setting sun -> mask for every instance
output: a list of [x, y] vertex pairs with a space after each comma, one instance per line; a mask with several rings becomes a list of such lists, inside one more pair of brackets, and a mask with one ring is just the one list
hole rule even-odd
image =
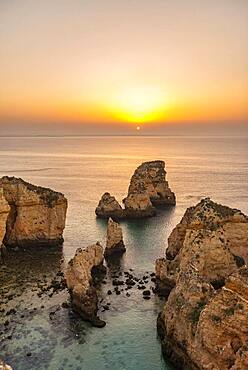
[[165, 109], [166, 101], [165, 97], [161, 90], [157, 87], [151, 86], [137, 86], [123, 89], [113, 100], [113, 105], [116, 116], [120, 119], [128, 122], [139, 123], [149, 122], [160, 118], [162, 114]]

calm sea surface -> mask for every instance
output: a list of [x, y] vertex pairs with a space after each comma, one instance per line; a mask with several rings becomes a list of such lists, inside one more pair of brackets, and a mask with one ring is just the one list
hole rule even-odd
[[[111, 284], [113, 274], [133, 269], [135, 276], [141, 277], [147, 272], [154, 272], [154, 260], [164, 254], [168, 235], [181, 218], [186, 208], [197, 203], [203, 197], [210, 197], [217, 202], [237, 208], [248, 214], [248, 155], [247, 138], [203, 138], [181, 137], [69, 137], [7, 138], [1, 137], [0, 142], [0, 176], [6, 175], [20, 177], [32, 183], [51, 188], [64, 193], [69, 202], [63, 250], [12, 255], [0, 269], [1, 307], [5, 312], [0, 312], [0, 357], [4, 358], [17, 370], [42, 369], [55, 370], [59, 369], [94, 370], [159, 370], [172, 368], [162, 359], [160, 345], [156, 332], [156, 319], [163, 302], [154, 296], [146, 302], [142, 297], [142, 292], [134, 288], [128, 291], [131, 297], [126, 297], [126, 291], [119, 295], [106, 296], [106, 291], [113, 288]], [[108, 191], [121, 201], [126, 194], [130, 178], [134, 170], [141, 162], [156, 159], [164, 160], [166, 164], [167, 176], [170, 186], [177, 196], [177, 206], [166, 211], [160, 210], [158, 216], [145, 220], [122, 222], [127, 251], [119, 264], [110, 267], [107, 278], [107, 284], [103, 285], [100, 294], [104, 299], [103, 303], [110, 303], [110, 310], [99, 314], [108, 324], [102, 329], [93, 328], [78, 318], [68, 308], [61, 308], [61, 303], [69, 299], [66, 291], [57, 294], [38, 298], [37, 293], [37, 281], [52, 278], [59, 269], [63, 269], [78, 247], [85, 247], [98, 240], [105, 243], [106, 222], [95, 218], [94, 210], [103, 192]], [[14, 307], [17, 312], [6, 317], [6, 311]]]

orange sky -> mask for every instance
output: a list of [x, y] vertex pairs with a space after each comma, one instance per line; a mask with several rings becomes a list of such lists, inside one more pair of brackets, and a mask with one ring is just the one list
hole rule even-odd
[[162, 123], [180, 121], [246, 121], [248, 117], [248, 2], [244, 0], [167, 0], [69, 0], [25, 0], [13, 1], [3, 0], [0, 4], [0, 121], [1, 125], [19, 121], [35, 124], [39, 122], [96, 123], [127, 122], [127, 124], [144, 125], [148, 122]]

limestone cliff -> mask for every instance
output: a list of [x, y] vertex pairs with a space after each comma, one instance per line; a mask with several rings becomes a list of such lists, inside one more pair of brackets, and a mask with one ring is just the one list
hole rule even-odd
[[94, 276], [96, 273], [97, 269], [103, 269], [103, 247], [98, 243], [94, 244], [84, 249], [78, 248], [75, 255], [69, 262], [66, 273], [66, 281], [71, 297], [72, 303], [74, 310], [80, 314], [83, 319], [90, 321], [97, 326], [104, 326], [105, 323], [97, 317], [98, 303], [97, 289], [94, 285]]
[[166, 258], [158, 260], [156, 264], [156, 276], [159, 283], [158, 287], [164, 289], [168, 299], [158, 319], [158, 331], [160, 335], [164, 354], [172, 360], [178, 369], [207, 369], [220, 370], [230, 369], [234, 370], [247, 368], [248, 364], [248, 296], [248, 271], [245, 265], [247, 259], [248, 239], [248, 220], [246, 216], [237, 210], [222, 206], [213, 202], [209, 199], [204, 199], [196, 206], [188, 209], [179, 225], [175, 228], [169, 238]]
[[126, 250], [123, 240], [123, 235], [121, 226], [116, 222], [115, 222], [110, 218], [109, 217], [107, 229], [107, 234], [106, 247], [104, 252], [104, 256], [106, 257], [117, 254], [121, 254], [125, 252]]
[[110, 196], [110, 193], [105, 193], [102, 197], [95, 211], [97, 216], [105, 218], [112, 217], [113, 219], [130, 218], [137, 218], [154, 216], [156, 213], [156, 206], [161, 205], [175, 205], [176, 201], [175, 194], [170, 189], [166, 180], [165, 163], [162, 161], [152, 161], [150, 162], [146, 162], [140, 165], [135, 171], [131, 179], [127, 197], [123, 200], [124, 206], [124, 210], [114, 197]]
[[3, 194], [3, 190], [0, 186], [0, 251], [1, 249], [2, 244], [6, 231], [6, 223], [10, 209], [8, 203]]
[[23, 247], [45, 245], [59, 245], [64, 241], [62, 236], [65, 225], [67, 206], [67, 201], [63, 194], [53, 191], [50, 189], [32, 185], [19, 178], [11, 177], [3, 177], [0, 181], [0, 187], [7, 202], [10, 208], [6, 225], [6, 231], [3, 242], [5, 246], [10, 247], [14, 246]]

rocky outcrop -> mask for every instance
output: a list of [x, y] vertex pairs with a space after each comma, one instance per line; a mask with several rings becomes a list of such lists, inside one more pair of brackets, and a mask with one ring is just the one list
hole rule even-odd
[[178, 369], [245, 369], [248, 365], [248, 271], [246, 267], [248, 243], [248, 220], [246, 216], [237, 210], [222, 206], [213, 202], [209, 199], [204, 199], [196, 206], [188, 209], [179, 225], [174, 229], [169, 239], [166, 258], [156, 261], [156, 276], [159, 283], [158, 288], [163, 288], [168, 298], [163, 310], [158, 319], [158, 331], [162, 341], [163, 354], [175, 364]]
[[157, 161], [146, 162], [141, 164], [135, 171], [131, 179], [127, 198], [134, 194], [140, 194], [144, 193], [148, 195], [153, 206], [160, 205], [175, 205], [176, 201], [175, 194], [171, 190], [166, 179], [165, 162], [157, 160]]
[[3, 360], [0, 359], [0, 370], [12, 370], [12, 367], [11, 366], [6, 364]]
[[102, 196], [96, 209], [95, 212], [98, 217], [105, 218], [113, 217], [118, 219], [125, 218], [124, 211], [121, 206], [115, 198], [116, 197], [109, 195], [111, 194], [107, 192], [102, 195]]
[[104, 253], [104, 257], [109, 257], [113, 255], [120, 254], [124, 253], [126, 250], [123, 240], [123, 235], [121, 226], [116, 222], [115, 222], [110, 218], [109, 217], [107, 229], [107, 234], [106, 247]]
[[63, 232], [65, 225], [67, 206], [67, 201], [63, 194], [54, 191], [50, 189], [32, 185], [19, 178], [11, 177], [3, 177], [0, 181], [0, 188], [10, 208], [8, 215], [6, 226], [6, 231], [3, 242], [6, 247], [22, 247], [50, 245], [60, 245], [63, 241]]
[[111, 217], [115, 219], [148, 217], [156, 215], [156, 206], [163, 205], [175, 205], [176, 201], [175, 194], [170, 189], [166, 180], [165, 163], [162, 161], [152, 161], [150, 162], [146, 162], [140, 165], [135, 171], [131, 179], [127, 197], [123, 200], [124, 206], [123, 209], [117, 200], [108, 193], [105, 193], [102, 197], [95, 211], [98, 217], [106, 218]]
[[92, 321], [93, 325], [101, 327], [105, 325], [105, 322], [99, 319], [97, 315], [98, 305], [97, 289], [94, 285], [94, 280], [97, 274], [105, 271], [103, 264], [103, 247], [98, 243], [90, 246], [85, 249], [78, 248], [75, 255], [69, 262], [66, 273], [66, 281], [71, 297], [73, 307], [75, 311], [79, 313], [84, 320]]
[[1, 252], [2, 244], [6, 231], [6, 224], [10, 208], [3, 194], [3, 190], [4, 189], [0, 188], [0, 255], [1, 257]]

